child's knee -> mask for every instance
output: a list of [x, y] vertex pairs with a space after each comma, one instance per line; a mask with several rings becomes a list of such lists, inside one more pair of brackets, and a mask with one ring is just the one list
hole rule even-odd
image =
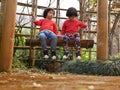
[[65, 36], [63, 38], [64, 43], [65, 41], [66, 43], [69, 39], [69, 37]]
[[39, 39], [46, 39], [47, 37], [43, 34], [41, 34], [37, 37], [39, 37]]
[[57, 40], [57, 35], [54, 35], [50, 38], [56, 40]]
[[77, 37], [75, 38], [76, 42], [80, 42], [80, 37]]

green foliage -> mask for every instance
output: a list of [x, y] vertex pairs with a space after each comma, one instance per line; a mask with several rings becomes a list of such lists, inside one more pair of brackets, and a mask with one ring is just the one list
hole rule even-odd
[[39, 29], [36, 29], [36, 35], [38, 35], [39, 31]]
[[28, 65], [25, 63], [19, 60], [18, 58], [14, 57], [13, 56], [13, 61], [12, 68], [17, 68], [26, 69]]
[[29, 57], [29, 50], [16, 50], [14, 54], [14, 56], [20, 60], [22, 60]]
[[[16, 36], [15, 39], [15, 44], [14, 42], [15, 46], [25, 46], [25, 41], [27, 38], [26, 37]], [[24, 30], [23, 32], [21, 28], [16, 28], [16, 33], [19, 34], [23, 34], [24, 32]], [[30, 30], [25, 30], [28, 31], [26, 33], [27, 35], [27, 33], [30, 34]]]
[[[26, 50], [22, 49], [23, 50], [19, 49], [14, 49], [14, 55], [16, 58], [17, 59], [22, 60], [26, 58], [28, 58], [29, 54], [29, 50], [24, 49]], [[14, 45], [17, 46], [25, 46], [25, 42], [27, 38], [27, 37], [16, 36], [14, 40], [15, 40]], [[17, 35], [18, 34], [22, 34], [26, 32], [21, 30], [23, 29], [19, 28], [16, 28]], [[30, 34], [30, 30], [25, 30], [27, 31], [26, 34]]]
[[119, 53], [115, 55], [116, 60], [117, 59], [120, 59], [120, 53]]
[[97, 3], [97, 0], [90, 0], [90, 2], [95, 3]]
[[[91, 52], [91, 56], [90, 55], [90, 52], [85, 52], [83, 51], [87, 49], [82, 49], [82, 60], [84, 61], [88, 61], [90, 57], [91, 57], [91, 60], [96, 60], [96, 53], [95, 52]], [[94, 47], [90, 50], [94, 51], [96, 51], [96, 47]], [[89, 51], [90, 49], [87, 50]]]
[[120, 53], [117, 53], [117, 54], [109, 58], [116, 60], [119, 60], [120, 58]]

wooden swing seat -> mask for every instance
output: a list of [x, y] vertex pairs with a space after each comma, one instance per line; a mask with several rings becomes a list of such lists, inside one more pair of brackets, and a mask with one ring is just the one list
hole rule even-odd
[[[82, 48], [87, 48], [85, 49], [92, 48], [93, 48], [94, 44], [94, 40], [80, 40], [81, 49]], [[40, 42], [38, 38], [34, 39], [26, 39], [26, 45], [28, 46], [32, 46], [32, 47], [36, 46], [40, 46]], [[57, 35], [58, 39], [57, 46], [63, 46], [63, 35]], [[70, 48], [71, 47], [75, 47], [74, 41], [73, 40], [69, 40], [68, 44]], [[50, 45], [50, 41], [48, 39], [47, 41], [47, 45]]]

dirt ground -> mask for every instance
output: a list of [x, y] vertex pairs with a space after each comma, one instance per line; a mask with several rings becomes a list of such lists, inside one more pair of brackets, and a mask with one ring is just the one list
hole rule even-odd
[[81, 75], [64, 74], [63, 73], [57, 74], [50, 74], [42, 73], [38, 73], [34, 72], [36, 73], [10, 73], [12, 74], [3, 73], [5, 74], [1, 73], [0, 76], [0, 90], [120, 90], [120, 77], [118, 76], [97, 76]]

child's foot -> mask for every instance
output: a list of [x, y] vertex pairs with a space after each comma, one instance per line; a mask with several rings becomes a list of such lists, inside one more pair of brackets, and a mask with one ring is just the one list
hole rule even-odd
[[52, 60], [55, 60], [56, 58], [56, 56], [52, 56]]
[[64, 60], [68, 58], [68, 52], [64, 52], [63, 58]]
[[55, 50], [51, 50], [52, 61], [53, 60], [57, 59], [56, 58], [56, 54]]
[[80, 60], [81, 60], [81, 56], [80, 51], [78, 51], [77, 50], [76, 55], [77, 58], [75, 59]]
[[43, 58], [48, 59], [49, 58], [48, 54], [48, 50], [44, 50], [43, 52], [44, 56]]
[[48, 59], [50, 57], [48, 55], [44, 55], [44, 57], [42, 58]]
[[67, 59], [68, 58], [65, 54], [63, 57], [63, 59]]
[[81, 56], [77, 56], [77, 60], [81, 60]]

